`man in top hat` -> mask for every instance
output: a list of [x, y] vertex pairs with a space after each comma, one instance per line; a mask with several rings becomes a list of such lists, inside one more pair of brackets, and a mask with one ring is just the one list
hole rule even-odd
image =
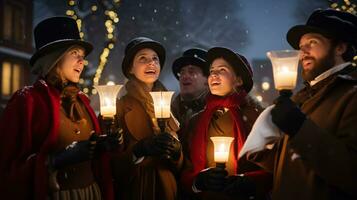
[[193, 48], [185, 51], [181, 57], [177, 58], [174, 62], [172, 66], [172, 70], [175, 77], [179, 81], [180, 89], [180, 93], [174, 99], [171, 107], [172, 109], [173, 115], [177, 118], [182, 127], [186, 125], [193, 114], [197, 113], [203, 109], [205, 105], [205, 98], [208, 92], [208, 88], [207, 79], [209, 73], [208, 68], [206, 64], [206, 57], [207, 51], [202, 49], [197, 48]]
[[[305, 25], [298, 25], [291, 28], [287, 34], [287, 41], [292, 47], [301, 51], [300, 61], [303, 69], [302, 75], [307, 85], [291, 98], [284, 96], [278, 98], [271, 112], [272, 121], [280, 130], [283, 134], [281, 139], [272, 149], [249, 156], [249, 158], [259, 162], [274, 172], [274, 178], [273, 199], [357, 199], [357, 175], [356, 171], [357, 167], [357, 68], [351, 63], [356, 52], [357, 42], [357, 17], [349, 13], [329, 9], [325, 10], [317, 10], [312, 13]], [[265, 161], [269, 152], [276, 157], [271, 157], [270, 168]]]

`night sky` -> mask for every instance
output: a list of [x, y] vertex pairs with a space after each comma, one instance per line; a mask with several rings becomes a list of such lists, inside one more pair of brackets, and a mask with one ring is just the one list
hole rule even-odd
[[[326, 8], [330, 3], [326, 0], [228, 0], [149, 0], [122, 0], [118, 8], [119, 22], [116, 26], [116, 43], [109, 56], [107, 65], [100, 80], [100, 84], [104, 84], [110, 80], [116, 83], [124, 83], [124, 78], [121, 74], [121, 63], [125, 46], [132, 37], [143, 36], [150, 37], [161, 42], [167, 50], [167, 56], [161, 79], [169, 89], [178, 91], [178, 83], [172, 74], [171, 69], [172, 62], [185, 50], [191, 47], [210, 48], [214, 46], [222, 46], [230, 48], [246, 56], [251, 63], [254, 59], [265, 59], [266, 51], [273, 50], [290, 49], [285, 38], [285, 34], [292, 25], [303, 24], [313, 9], [321, 7]], [[104, 46], [105, 40], [104, 11], [99, 7], [96, 13], [91, 14], [90, 9], [94, 1], [77, 1], [80, 5], [76, 8], [82, 13], [87, 13], [84, 22], [85, 38], [94, 44], [95, 49], [92, 54], [88, 57], [89, 63], [84, 75], [86, 77], [91, 77], [95, 72], [98, 62], [98, 57]], [[34, 25], [46, 17], [57, 15], [64, 15], [69, 7], [65, 1], [34, 0]]]

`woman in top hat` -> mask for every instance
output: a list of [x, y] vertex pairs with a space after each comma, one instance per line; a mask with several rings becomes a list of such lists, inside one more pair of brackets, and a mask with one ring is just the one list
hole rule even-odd
[[[84, 58], [92, 51], [92, 45], [87, 42], [80, 40], [79, 32], [75, 20], [67, 17], [53, 17], [40, 22], [34, 30], [35, 41], [37, 50], [30, 60], [33, 72], [39, 75], [39, 79], [31, 86], [25, 87], [14, 94], [8, 103], [0, 122], [1, 137], [0, 144], [0, 190], [1, 198], [8, 199], [110, 199], [114, 197], [110, 172], [108, 156], [103, 154], [103, 141], [111, 138], [104, 137], [105, 140], [98, 141], [96, 134], [100, 132], [97, 119], [89, 103], [89, 99], [78, 89], [77, 84], [84, 67]], [[93, 160], [98, 160], [99, 165]]]
[[175, 120], [171, 117], [166, 125], [165, 133], [161, 133], [156, 119], [154, 113], [153, 101], [149, 93], [151, 91], [161, 91], [166, 90], [158, 79], [165, 60], [165, 51], [163, 46], [158, 42], [146, 37], [138, 37], [129, 42], [125, 50], [125, 55], [122, 65], [123, 74], [130, 80], [124, 85], [127, 92], [117, 103], [117, 122], [123, 128], [124, 134], [124, 145], [123, 152], [113, 159], [113, 174], [115, 182], [118, 186], [115, 190], [117, 199], [123, 199], [138, 200], [142, 199], [149, 200], [162, 199], [169, 200], [176, 199], [177, 188], [174, 173], [179, 167], [182, 161], [181, 145], [175, 137], [178, 127]]
[[[228, 49], [220, 47], [216, 47], [209, 50], [207, 56], [207, 61], [210, 66], [210, 74], [208, 77], [208, 82], [210, 93], [206, 99], [206, 105], [205, 109], [190, 121], [191, 128], [187, 129], [194, 131], [185, 133], [186, 140], [192, 142], [187, 146], [183, 146], [184, 152], [188, 152], [190, 161], [181, 175], [181, 182], [187, 191], [197, 193], [198, 199], [253, 199], [265, 199], [265, 191], [269, 190], [269, 175], [262, 171], [252, 163], [245, 160], [238, 160], [238, 154], [254, 122], [262, 110], [261, 106], [255, 102], [247, 95], [253, 86], [252, 71], [248, 62], [244, 56], [235, 53]], [[215, 167], [213, 145], [209, 138], [213, 136], [228, 136], [234, 138], [230, 150], [229, 159], [225, 167]]]

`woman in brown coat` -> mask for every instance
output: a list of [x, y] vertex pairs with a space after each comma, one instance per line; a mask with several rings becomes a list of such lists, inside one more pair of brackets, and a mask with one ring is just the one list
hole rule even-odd
[[165, 133], [161, 133], [156, 119], [154, 113], [153, 101], [149, 93], [151, 91], [159, 91], [166, 90], [164, 86], [158, 80], [159, 75], [165, 59], [165, 50], [161, 44], [148, 38], [140, 37], [132, 40], [127, 46], [125, 50], [125, 57], [122, 64], [122, 70], [124, 74], [129, 80], [125, 86], [127, 93], [117, 103], [117, 123], [124, 131], [124, 144], [123, 151], [117, 155], [112, 162], [113, 172], [116, 188], [115, 190], [117, 199], [123, 199], [138, 200], [145, 199], [149, 200], [162, 199], [169, 200], [176, 199], [177, 188], [174, 174], [180, 166], [182, 162], [181, 146], [176, 136], [176, 132], [179, 128], [172, 117], [166, 125]]
[[[209, 50], [207, 55], [210, 66], [210, 74], [208, 78], [208, 82], [210, 93], [206, 99], [206, 109], [192, 119], [190, 123], [193, 131], [186, 131], [182, 138], [185, 155], [189, 158], [185, 165], [185, 169], [181, 176], [181, 181], [186, 191], [193, 193], [200, 199], [264, 199], [270, 186], [270, 175], [260, 169], [255, 165], [245, 160], [238, 160], [238, 154], [254, 122], [262, 110], [259, 104], [255, 103], [247, 94], [251, 89], [253, 85], [252, 72], [248, 62], [244, 57], [225, 48], [216, 47]], [[213, 144], [209, 138], [213, 136], [229, 136], [234, 138], [231, 146], [229, 159], [225, 169], [216, 166], [214, 159]]]

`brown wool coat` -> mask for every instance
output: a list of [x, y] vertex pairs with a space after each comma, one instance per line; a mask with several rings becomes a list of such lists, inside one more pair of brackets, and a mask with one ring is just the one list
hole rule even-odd
[[[140, 140], [154, 134], [150, 118], [141, 103], [136, 99], [127, 95], [117, 101], [118, 116], [119, 116], [118, 120], [124, 130], [124, 150], [115, 157], [112, 162], [113, 174], [115, 185], [116, 198], [122, 200], [139, 200], [143, 199], [148, 200], [164, 199], [168, 200], [172, 200], [176, 199], [177, 193], [177, 188], [174, 174], [182, 164], [182, 155], [178, 163], [166, 161], [153, 157], [145, 157], [141, 163], [137, 164], [133, 162], [132, 146]], [[175, 125], [169, 123], [168, 127], [175, 127]]]
[[329, 77], [310, 88], [305, 88], [296, 94], [293, 99], [297, 104], [301, 105], [301, 109], [308, 117], [297, 134], [291, 138], [284, 136], [282, 140], [271, 150], [266, 150], [253, 155], [249, 155], [249, 159], [255, 161], [268, 169], [274, 170], [274, 184], [273, 199], [304, 199], [308, 200], [317, 199], [357, 199], [357, 175], [356, 171], [357, 167], [357, 72], [356, 67], [349, 66], [338, 73]]

